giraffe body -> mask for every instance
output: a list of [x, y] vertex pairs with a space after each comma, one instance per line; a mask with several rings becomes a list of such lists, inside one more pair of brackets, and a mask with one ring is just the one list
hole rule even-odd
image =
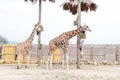
[[55, 49], [60, 48], [64, 49], [63, 50], [63, 52], [64, 56], [63, 54], [62, 66], [64, 66], [64, 61], [66, 58], [67, 68], [68, 70], [69, 68], [68, 61], [69, 57], [67, 51], [68, 53], [68, 50], [69, 40], [75, 36], [79, 34], [80, 34], [80, 32], [85, 30], [86, 31], [90, 31], [90, 30], [87, 25], [85, 25], [77, 29], [71, 31], [65, 32], [64, 32], [60, 35], [57, 37], [53, 39], [49, 42], [49, 48], [48, 59], [46, 63], [46, 68], [48, 68], [48, 67], [52, 68], [53, 54], [54, 56], [55, 50]]
[[16, 49], [16, 54], [15, 59], [17, 59], [17, 69], [21, 68], [20, 67], [20, 54], [23, 53], [23, 56], [26, 56], [26, 67], [28, 67], [30, 58], [30, 52], [32, 47], [32, 43], [34, 38], [35, 33], [37, 30], [37, 28], [35, 27], [32, 32], [30, 36], [23, 42], [19, 43], [16, 47], [17, 51]]

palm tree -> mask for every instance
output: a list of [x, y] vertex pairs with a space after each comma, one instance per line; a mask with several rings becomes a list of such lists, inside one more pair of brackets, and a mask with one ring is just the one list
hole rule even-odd
[[[40, 26], [40, 28], [37, 33], [38, 37], [38, 46], [37, 50], [38, 62], [38, 66], [40, 66], [41, 54], [41, 50], [40, 49], [42, 48], [38, 48], [41, 46], [41, 32], [43, 29], [42, 25], [41, 24], [41, 7], [42, 1], [46, 1], [47, 0], [24, 0], [25, 2], [29, 1], [33, 3], [36, 3], [38, 1], [39, 3], [39, 14], [37, 26]], [[51, 2], [55, 3], [55, 0], [48, 0]]]
[[[77, 19], [78, 20], [74, 21], [75, 25], [77, 25], [77, 28], [79, 28], [81, 24], [81, 10], [83, 12], [85, 12], [83, 11], [88, 12], [88, 10], [92, 11], [96, 11], [97, 7], [97, 5], [93, 2], [90, 0], [69, 0], [69, 1], [62, 4], [61, 6], [63, 6], [63, 10], [70, 11], [70, 13], [74, 14], [72, 15], [79, 14], [77, 15]], [[80, 49], [79, 51], [80, 45], [80, 40], [81, 40], [79, 35], [77, 35], [77, 66], [76, 66], [78, 70], [80, 67]]]

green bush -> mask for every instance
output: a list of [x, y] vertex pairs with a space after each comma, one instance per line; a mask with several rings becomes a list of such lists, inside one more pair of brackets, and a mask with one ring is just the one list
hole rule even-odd
[[0, 37], [0, 44], [7, 44], [8, 42], [9, 41], [5, 38], [1, 36]]

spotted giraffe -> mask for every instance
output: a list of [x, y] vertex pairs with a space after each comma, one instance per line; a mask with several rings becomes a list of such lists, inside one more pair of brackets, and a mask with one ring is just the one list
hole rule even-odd
[[27, 68], [29, 64], [30, 57], [30, 53], [32, 45], [33, 40], [34, 38], [35, 32], [39, 31], [38, 30], [38, 27], [34, 27], [34, 29], [32, 31], [31, 35], [23, 42], [19, 43], [16, 47], [16, 48], [15, 61], [17, 58], [17, 69], [21, 68], [20, 67], [20, 55], [22, 51], [23, 53], [23, 54], [26, 58], [26, 66], [25, 67]]
[[64, 66], [64, 58], [66, 61], [67, 65], [67, 69], [69, 69], [68, 61], [69, 57], [67, 52], [68, 50], [69, 40], [75, 36], [79, 34], [81, 33], [79, 32], [86, 31], [91, 31], [87, 25], [83, 25], [85, 26], [81, 26], [81, 27], [71, 31], [65, 32], [62, 33], [62, 34], [57, 37], [53, 39], [49, 42], [49, 49], [48, 56], [46, 64], [46, 68], [52, 68], [53, 54], [54, 56], [55, 50], [55, 49], [59, 48], [63, 49], [63, 55], [62, 66]]

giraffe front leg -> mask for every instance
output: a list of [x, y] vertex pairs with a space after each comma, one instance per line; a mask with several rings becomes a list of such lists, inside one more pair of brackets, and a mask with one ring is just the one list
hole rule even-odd
[[50, 56], [47, 57], [46, 65], [46, 69], [48, 69], [49, 62], [50, 60]]
[[80, 58], [83, 58], [83, 51], [80, 51]]
[[25, 68], [28, 68], [30, 60], [30, 54], [28, 52], [26, 55], [26, 61], [27, 59], [26, 63]]
[[62, 59], [62, 66], [64, 69], [64, 65], [65, 55], [63, 52]]
[[50, 70], [52, 68], [53, 56], [53, 54], [51, 54], [50, 57]]
[[66, 56], [66, 57], [67, 69], [69, 69], [69, 57], [67, 53]]
[[68, 52], [68, 48], [65, 48], [64, 51], [65, 56], [66, 60], [67, 69], [69, 69], [69, 57]]

